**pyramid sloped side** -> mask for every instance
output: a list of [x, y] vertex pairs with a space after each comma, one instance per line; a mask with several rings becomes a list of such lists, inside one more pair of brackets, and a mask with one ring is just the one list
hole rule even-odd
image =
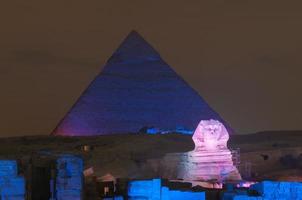
[[101, 135], [106, 134], [138, 132], [142, 127], [154, 127], [165, 130], [172, 130], [180, 126], [193, 130], [195, 129], [199, 121], [203, 119], [216, 119], [223, 122], [230, 132], [232, 130], [225, 122], [205, 101], [202, 97], [175, 73], [165, 62], [160, 59], [156, 60], [147, 60], [137, 62], [130, 62], [108, 63], [101, 72], [89, 86], [53, 132], [54, 135], [75, 136]]

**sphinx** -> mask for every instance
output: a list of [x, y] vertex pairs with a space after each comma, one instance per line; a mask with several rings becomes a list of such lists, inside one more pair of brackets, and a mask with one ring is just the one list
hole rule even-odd
[[195, 146], [194, 150], [187, 153], [183, 157], [182, 164], [180, 170], [177, 177], [185, 180], [200, 181], [210, 181], [214, 180], [220, 182], [241, 180], [240, 174], [236, 166], [234, 165], [231, 151], [227, 148], [227, 143], [229, 139], [229, 135], [227, 130], [223, 124], [217, 120], [209, 119], [211, 120], [201, 120], [196, 129], [194, 133], [192, 138], [194, 142]]
[[169, 179], [176, 179], [194, 183], [200, 182], [209, 182], [222, 183], [230, 181], [241, 181], [241, 176], [236, 166], [237, 163], [233, 163], [233, 156], [231, 150], [228, 148], [227, 143], [230, 137], [228, 132], [224, 125], [218, 120], [211, 119], [209, 120], [201, 120], [196, 128], [192, 137], [195, 147], [192, 151], [166, 154], [161, 163], [161, 167], [163, 170], [161, 173], [162, 177]]
[[212, 120], [202, 120], [198, 125], [194, 133], [192, 138], [194, 142], [195, 146], [194, 152], [195, 151], [215, 151], [220, 150], [227, 149], [227, 142], [229, 139], [229, 135], [226, 129], [223, 124], [216, 120], [210, 119]]

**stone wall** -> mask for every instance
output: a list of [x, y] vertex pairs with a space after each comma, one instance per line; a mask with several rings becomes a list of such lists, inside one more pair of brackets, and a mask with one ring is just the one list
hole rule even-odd
[[25, 180], [23, 177], [19, 176], [18, 177], [18, 173], [17, 162], [13, 160], [0, 160], [0, 199], [15, 200], [24, 200], [25, 198]]
[[230, 191], [225, 193], [223, 197], [223, 200], [302, 200], [302, 183], [294, 182], [280, 182], [265, 181], [252, 185], [246, 193], [247, 194], [243, 194], [239, 191], [233, 190], [235, 191]]
[[75, 156], [69, 155], [61, 155], [57, 160], [57, 167], [56, 188], [56, 193], [57, 199], [55, 200], [80, 200], [82, 199], [83, 177], [82, 172], [83, 174], [83, 162], [81, 158]]
[[129, 182], [128, 190], [128, 194], [129, 200], [140, 199], [161, 200], [182, 200], [186, 199], [195, 200], [205, 200], [205, 193], [203, 192], [182, 191], [176, 190], [171, 190], [167, 187], [162, 186], [161, 181], [161, 179], [154, 179], [150, 180], [143, 180], [133, 181]]

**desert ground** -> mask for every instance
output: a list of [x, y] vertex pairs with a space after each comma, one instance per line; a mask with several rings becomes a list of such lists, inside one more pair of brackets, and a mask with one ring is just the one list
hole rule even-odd
[[[85, 169], [92, 167], [95, 176], [102, 176], [109, 173], [116, 177], [126, 178], [150, 178], [161, 175], [155, 170], [150, 161], [160, 161], [167, 153], [178, 153], [190, 151], [194, 149], [194, 144], [190, 135], [184, 135], [175, 133], [162, 135], [149, 135], [140, 133], [140, 134], [109, 135], [93, 137], [71, 137], [49, 136], [28, 136], [20, 137], [0, 138], [0, 156], [4, 159], [13, 159], [24, 160], [40, 152], [67, 153], [71, 153], [79, 155], [83, 157], [85, 165]], [[245, 178], [259, 180], [263, 179], [282, 180], [302, 180], [302, 131], [267, 131], [253, 134], [243, 135], [232, 135], [228, 144], [229, 148], [239, 150], [240, 160], [239, 170]]]

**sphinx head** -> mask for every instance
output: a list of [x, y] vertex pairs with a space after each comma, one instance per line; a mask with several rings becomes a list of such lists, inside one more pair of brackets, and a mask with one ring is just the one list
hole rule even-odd
[[207, 150], [211, 151], [216, 150], [223, 149], [227, 148], [227, 142], [229, 138], [229, 135], [226, 129], [222, 123], [217, 120], [209, 119], [211, 120], [201, 120], [196, 129], [193, 136], [193, 140], [195, 144], [195, 150]]

